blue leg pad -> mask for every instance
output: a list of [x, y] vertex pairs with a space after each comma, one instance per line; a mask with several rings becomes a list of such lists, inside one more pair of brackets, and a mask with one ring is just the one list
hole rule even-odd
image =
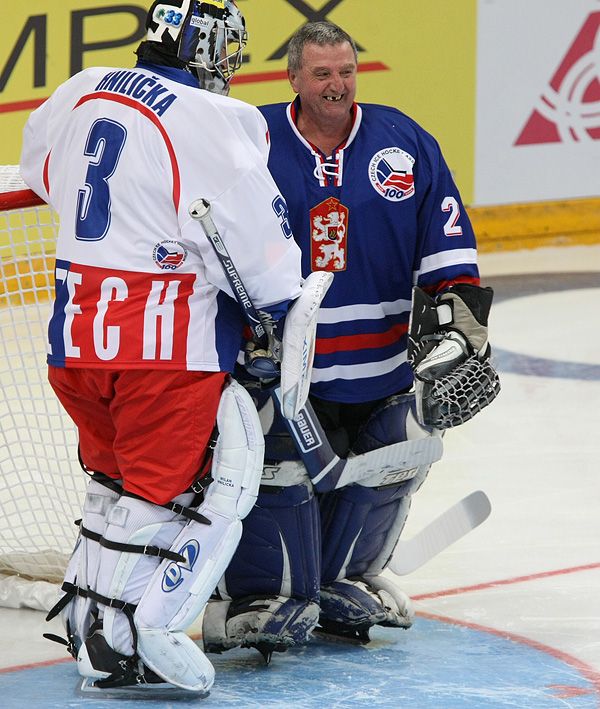
[[363, 575], [380, 552], [393, 526], [397, 525], [399, 514], [405, 518], [400, 521], [402, 525], [408, 512], [412, 480], [395, 486], [384, 488], [368, 488], [357, 485], [352, 485], [320, 496], [323, 545], [322, 584], [326, 584], [341, 578], [346, 578]]
[[384, 589], [378, 581], [378, 574], [381, 570], [381, 556], [387, 556], [386, 549], [394, 548], [409, 511], [413, 479], [396, 486], [381, 488], [368, 488], [357, 485], [350, 486], [320, 496], [323, 531], [323, 560], [320, 625], [324, 632], [362, 643], [369, 642], [368, 629], [377, 624], [406, 628], [411, 627], [413, 614], [410, 599], [390, 582]]
[[318, 601], [320, 581], [320, 530], [318, 505], [311, 488], [306, 483], [287, 487], [272, 487], [262, 486], [255, 506], [244, 520], [242, 538], [225, 575], [227, 593], [234, 599], [257, 594], [272, 594]]
[[285, 650], [289, 646], [301, 644], [307, 641], [319, 618], [320, 568], [320, 529], [318, 504], [310, 485], [305, 483], [286, 487], [262, 486], [255, 506], [244, 521], [242, 538], [225, 576], [225, 591], [230, 598], [211, 601], [206, 608], [203, 625], [203, 633], [206, 650], [218, 652], [237, 646], [257, 648], [268, 661], [272, 652]]

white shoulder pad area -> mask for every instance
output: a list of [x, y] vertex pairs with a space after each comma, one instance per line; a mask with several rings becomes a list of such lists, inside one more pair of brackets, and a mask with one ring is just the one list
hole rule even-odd
[[333, 279], [333, 273], [320, 271], [311, 273], [303, 283], [301, 294], [291, 307], [285, 321], [283, 337], [283, 358], [281, 368], [281, 387], [282, 415], [289, 419], [296, 419], [308, 396], [314, 357], [317, 320], [320, 305]]

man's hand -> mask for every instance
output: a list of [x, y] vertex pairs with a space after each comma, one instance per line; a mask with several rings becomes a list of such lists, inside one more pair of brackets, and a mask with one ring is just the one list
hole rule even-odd
[[279, 379], [281, 372], [281, 362], [283, 351], [282, 343], [283, 327], [285, 316], [275, 322], [270, 314], [264, 311], [258, 311], [262, 323], [269, 343], [267, 349], [253, 340], [248, 341], [245, 346], [245, 357], [244, 365], [249, 374], [263, 380], [270, 380]]

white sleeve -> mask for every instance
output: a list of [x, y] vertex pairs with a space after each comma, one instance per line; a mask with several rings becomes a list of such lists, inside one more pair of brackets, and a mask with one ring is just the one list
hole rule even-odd
[[[294, 239], [285, 235], [279, 218], [273, 206], [273, 201], [282, 199], [266, 167], [257, 164], [254, 169], [244, 173], [228, 190], [209, 200], [213, 220], [232, 260], [255, 306], [261, 308], [297, 298], [301, 290], [301, 251]], [[186, 241], [195, 241], [202, 255], [207, 279], [214, 285], [234, 297], [230, 284], [223, 272], [222, 266], [198, 222], [190, 218], [182, 224], [182, 235]]]
[[230, 107], [235, 111], [236, 118], [242, 130], [253, 145], [258, 148], [266, 164], [268, 160], [270, 147], [268, 125], [262, 113], [255, 107], [240, 101], [228, 99], [233, 103]]
[[265, 167], [264, 171], [256, 169], [247, 174], [213, 202], [213, 218], [216, 224], [221, 224], [223, 237], [229, 245], [228, 250], [256, 306], [263, 307], [299, 297], [301, 289], [301, 251], [293, 237], [286, 238], [279, 218], [274, 207], [274, 201], [283, 199], [279, 194], [270, 174]]
[[52, 204], [51, 197], [48, 193], [44, 181], [44, 172], [51, 149], [55, 142], [58, 134], [67, 123], [75, 101], [76, 81], [72, 78], [59, 86], [45, 102], [31, 113], [24, 128], [23, 135], [22, 149], [20, 159], [20, 171], [23, 178], [31, 189], [48, 203]]
[[[210, 165], [210, 181], [203, 192], [187, 193], [184, 198], [186, 207], [194, 198], [205, 197], [211, 204], [212, 218], [243, 282], [256, 307], [266, 307], [299, 297], [301, 290], [301, 252], [291, 233], [287, 219], [287, 207], [267, 167], [268, 145], [266, 137], [266, 122], [256, 107], [236, 102], [233, 106], [220, 105], [222, 121], [218, 140], [219, 146]], [[200, 250], [209, 281], [229, 294], [233, 294], [220, 264], [198, 222], [188, 217], [181, 222], [182, 235], [187, 242], [195, 242]], [[200, 190], [201, 176], [197, 170], [195, 175], [189, 172], [189, 180], [182, 180], [182, 191], [187, 192], [191, 183]], [[197, 158], [197, 165], [206, 164], [208, 159]], [[209, 139], [205, 131], [203, 138]]]
[[[283, 223], [287, 216], [287, 205], [267, 167], [269, 148], [267, 123], [265, 118], [256, 107], [243, 104], [240, 119], [250, 143], [259, 150], [260, 158], [254, 168], [232, 184], [230, 188], [216, 199], [214, 205], [214, 217], [223, 223], [224, 232], [230, 237], [231, 245], [230, 253], [257, 307], [265, 307], [290, 299], [295, 299], [300, 295], [302, 279], [301, 274], [301, 250], [292, 236], [289, 224]], [[285, 206], [285, 214], [281, 213]]]
[[30, 115], [23, 130], [23, 139], [20, 160], [20, 169], [21, 175], [28, 186], [45, 201], [50, 200], [44, 184], [44, 167], [49, 150], [47, 142], [47, 130], [48, 116], [51, 111], [50, 98]]

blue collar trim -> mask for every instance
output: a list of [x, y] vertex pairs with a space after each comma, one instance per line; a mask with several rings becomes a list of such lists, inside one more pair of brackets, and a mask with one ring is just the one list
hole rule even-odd
[[136, 68], [142, 68], [169, 79], [195, 88], [199, 88], [199, 81], [193, 74], [183, 69], [150, 63], [142, 61], [138, 61], [136, 64]]

